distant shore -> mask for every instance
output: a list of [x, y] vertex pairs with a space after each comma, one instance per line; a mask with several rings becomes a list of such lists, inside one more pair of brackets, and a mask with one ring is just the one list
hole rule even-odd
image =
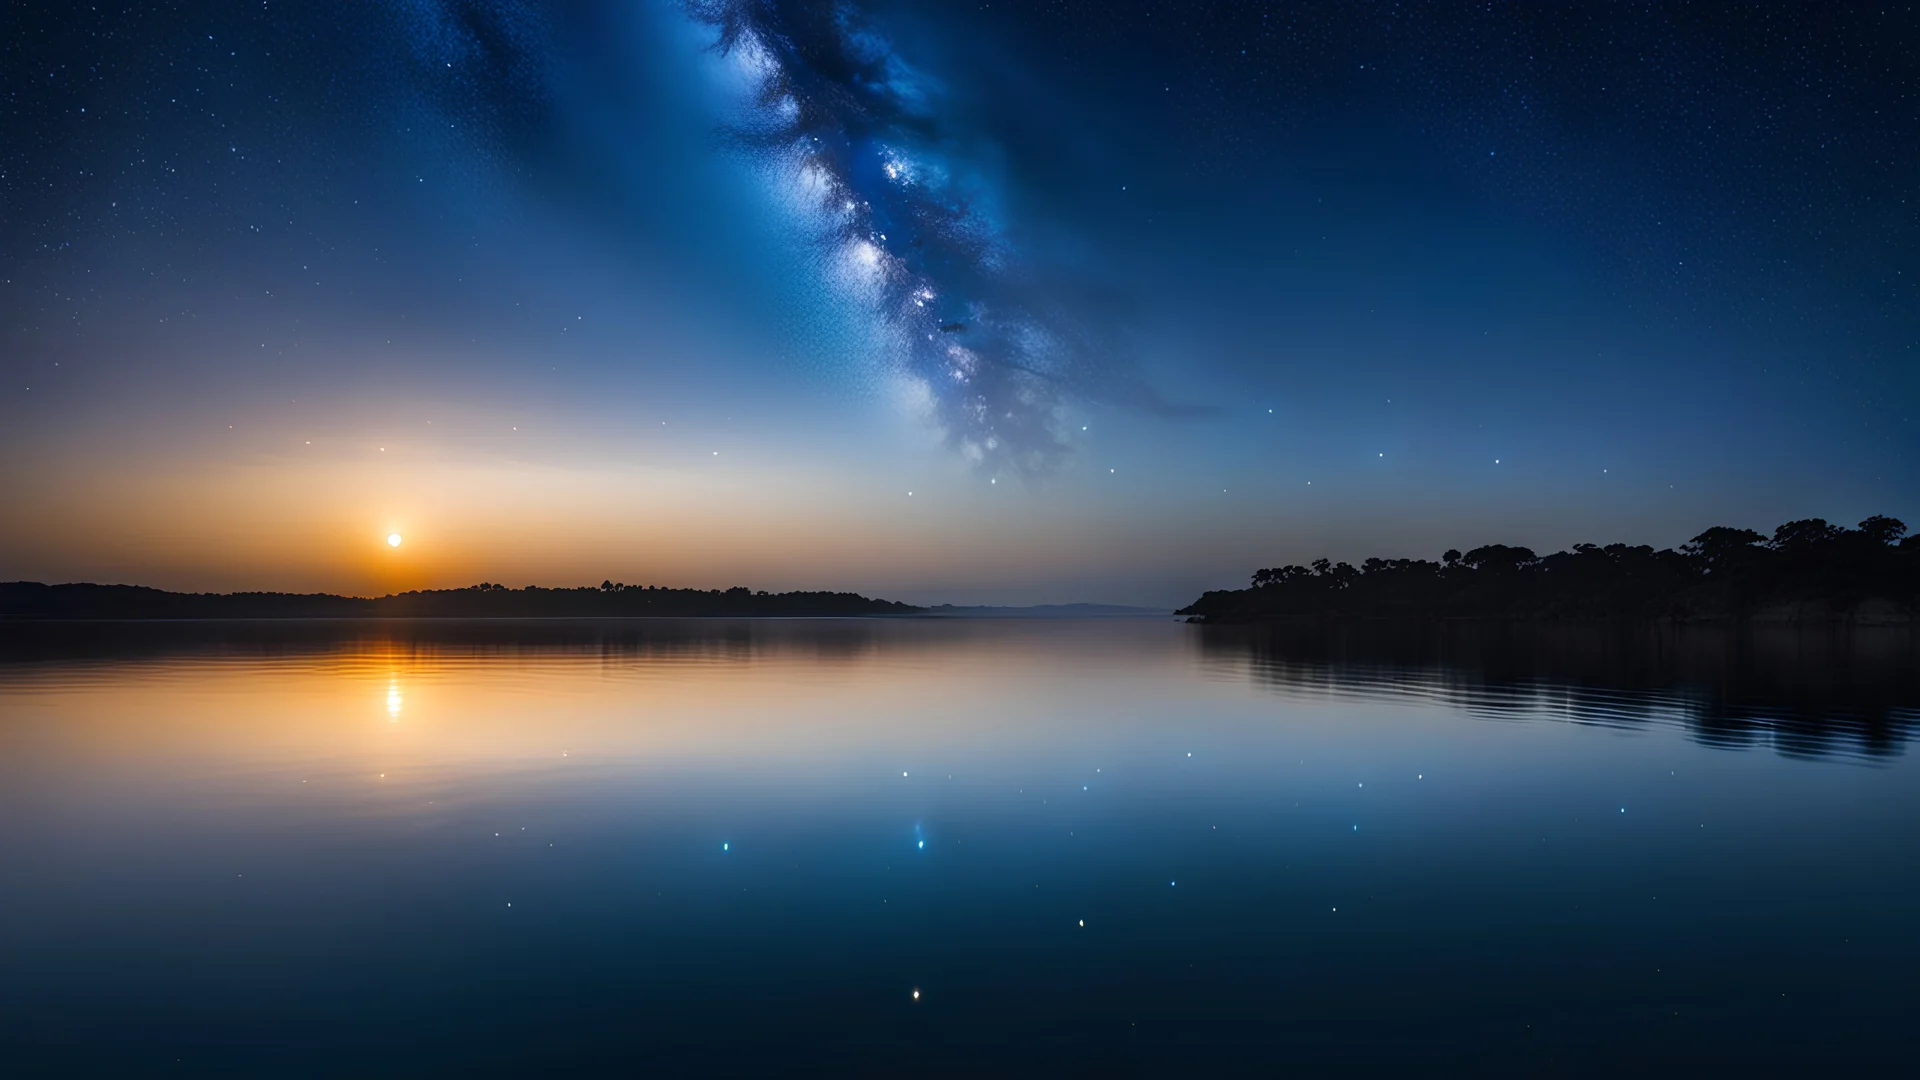
[[0, 583], [0, 618], [26, 620], [286, 619], [713, 617], [842, 617], [922, 614], [926, 608], [839, 591], [771, 593], [736, 587], [721, 591], [604, 584], [598, 587], [513, 589], [490, 583], [458, 589], [413, 591], [374, 598], [266, 592], [214, 593], [178, 593], [140, 586], [81, 583], [51, 585], [34, 582]]

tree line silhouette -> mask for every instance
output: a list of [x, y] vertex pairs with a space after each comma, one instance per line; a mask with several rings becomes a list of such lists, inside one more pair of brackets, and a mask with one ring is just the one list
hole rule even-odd
[[1851, 529], [1814, 518], [1783, 523], [1768, 536], [1749, 529], [1715, 526], [1673, 550], [1623, 544], [1582, 544], [1544, 557], [1525, 547], [1491, 544], [1464, 552], [1449, 549], [1439, 561], [1369, 558], [1358, 567], [1325, 559], [1255, 571], [1249, 589], [1210, 591], [1178, 613], [1200, 622], [1241, 622], [1299, 616], [1737, 619], [1742, 618], [1912, 620], [1920, 594], [1920, 536], [1907, 536], [1907, 527], [1895, 518], [1875, 515]]
[[457, 589], [413, 591], [375, 598], [267, 592], [179, 593], [138, 586], [82, 583], [51, 585], [34, 582], [0, 583], [0, 617], [78, 619], [383, 618], [622, 617], [824, 617], [914, 613], [921, 608], [844, 592], [765, 592], [737, 586], [723, 591], [630, 585], [605, 581], [599, 587], [549, 588], [530, 586], [518, 590], [490, 582]]

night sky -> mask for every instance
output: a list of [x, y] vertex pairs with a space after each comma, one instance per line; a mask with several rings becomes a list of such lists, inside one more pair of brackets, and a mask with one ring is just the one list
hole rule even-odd
[[1494, 541], [1552, 550], [1580, 541], [1677, 544], [1714, 523], [1765, 529], [1793, 517], [1920, 519], [1920, 13], [1907, 4], [906, 3], [62, 3], [10, 3], [0, 20], [0, 578], [363, 592], [478, 582], [843, 588], [910, 601], [1179, 603], [1283, 561], [1418, 556]]

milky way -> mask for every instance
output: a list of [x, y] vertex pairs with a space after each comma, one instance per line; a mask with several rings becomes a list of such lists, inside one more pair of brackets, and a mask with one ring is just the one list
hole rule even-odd
[[[796, 285], [829, 290], [844, 361], [877, 367], [904, 388], [907, 404], [939, 429], [950, 447], [983, 475], [1045, 476], [1072, 453], [1066, 411], [1076, 401], [1100, 400], [1167, 413], [1177, 413], [1133, 377], [1117, 356], [1112, 318], [1088, 318], [1058, 298], [1059, 275], [1035, 272], [1001, 224], [1002, 185], [980, 161], [992, 156], [979, 134], [952, 122], [940, 81], [914, 66], [852, 6], [804, 0], [689, 0], [684, 10], [714, 31], [714, 48], [744, 75], [750, 90], [744, 117], [725, 124], [731, 142], [761, 168], [810, 233], [814, 280]], [[509, 142], [543, 118], [546, 53], [554, 47], [541, 16], [519, 2], [415, 0], [398, 8], [423, 85], [453, 115], [487, 117], [495, 139]]]
[[850, 304], [882, 320], [885, 362], [907, 381], [953, 448], [984, 473], [1045, 474], [1070, 452], [1062, 413], [1067, 400], [1104, 365], [1087, 332], [1022, 278], [1021, 259], [993, 218], [991, 184], [975, 178], [939, 114], [939, 89], [845, 5], [721, 0], [691, 5], [695, 15], [718, 28], [717, 48], [744, 66], [757, 89], [755, 120], [740, 133], [745, 144], [772, 162], [818, 225], [827, 256], [821, 270], [843, 288]]

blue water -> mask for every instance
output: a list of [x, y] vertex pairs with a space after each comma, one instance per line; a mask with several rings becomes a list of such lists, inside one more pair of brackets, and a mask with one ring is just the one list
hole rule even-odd
[[1403, 1072], [1415, 1066], [1510, 1074], [1910, 1069], [1920, 1045], [1920, 794], [1906, 744], [1919, 716], [1911, 639], [1648, 634], [1362, 637], [1216, 630], [1133, 619], [612, 623], [168, 625], [10, 629], [0, 637], [0, 1074], [547, 1075], [559, 1074]]

